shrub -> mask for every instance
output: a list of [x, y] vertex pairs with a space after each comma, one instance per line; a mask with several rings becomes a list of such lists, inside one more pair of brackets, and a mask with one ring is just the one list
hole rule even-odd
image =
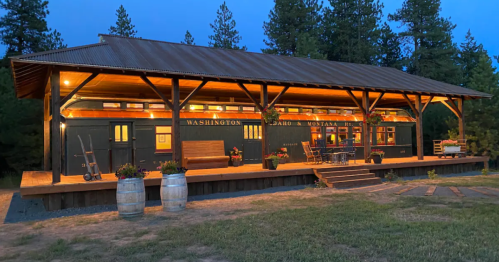
[[436, 174], [434, 169], [432, 170], [427, 172], [429, 179], [434, 179], [438, 178], [438, 175]]
[[390, 172], [389, 171], [386, 175], [385, 173], [385, 178], [389, 181], [395, 181], [399, 179], [398, 175], [392, 170], [394, 169], [391, 169]]
[[123, 165], [115, 172], [115, 176], [119, 179], [134, 178], [144, 178], [146, 175], [146, 169], [138, 167], [134, 165], [128, 163], [124, 165]]
[[166, 161], [164, 162], [160, 162], [160, 166], [157, 167], [157, 169], [161, 170], [161, 173], [164, 174], [170, 175], [173, 174], [186, 173], [187, 171], [187, 169], [183, 167], [179, 167], [177, 162], [173, 161]]
[[483, 174], [481, 175], [487, 176], [489, 174], [489, 170], [485, 168], [483, 169], [482, 169], [481, 173]]
[[326, 188], [327, 186], [326, 182], [324, 181], [325, 180], [319, 179], [315, 181], [315, 184], [317, 188]]

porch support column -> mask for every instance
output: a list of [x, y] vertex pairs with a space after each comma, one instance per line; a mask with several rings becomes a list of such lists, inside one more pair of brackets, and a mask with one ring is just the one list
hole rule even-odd
[[[262, 137], [261, 141], [262, 145], [262, 168], [264, 169], [268, 168], [267, 163], [265, 159], [265, 155], [269, 154], [269, 152], [268, 127], [269, 127], [267, 123], [266, 124], [263, 118], [261, 119]], [[268, 89], [266, 84], [262, 84], [261, 87], [260, 97], [261, 105], [262, 108], [265, 109], [268, 107]]]
[[49, 171], [50, 169], [50, 95], [46, 92], [44, 99], [44, 152], [44, 158], [43, 165], [44, 171]]
[[[371, 150], [370, 139], [370, 126], [366, 121], [363, 121], [363, 131], [364, 151], [364, 155], [365, 163], [370, 163], [370, 159], [369, 158]], [[366, 120], [367, 116], [368, 113], [369, 115], [369, 107], [370, 109], [369, 100], [369, 92], [365, 90], [362, 94], [362, 102], [363, 116], [364, 120]]]
[[417, 152], [418, 160], [424, 160], [423, 139], [423, 116], [421, 99], [421, 95], [417, 94], [416, 96], [415, 94], [415, 110], [418, 112], [415, 112], [416, 118], [416, 134]]
[[61, 128], [60, 105], [60, 71], [57, 69], [53, 69], [52, 72], [50, 82], [51, 80], [51, 92], [52, 114], [52, 135], [51, 139], [52, 147], [52, 182], [56, 183], [60, 182], [61, 177]]
[[179, 86], [179, 78], [173, 78], [172, 81], [172, 138], [172, 149], [173, 153], [172, 158], [175, 162], [181, 163], [181, 149], [180, 126], [180, 109]]
[[461, 115], [462, 116], [458, 117], [459, 123], [459, 139], [465, 139], [465, 126], [464, 111], [464, 107], [463, 98], [458, 98], [457, 100], [458, 104], [458, 108], [461, 113]]

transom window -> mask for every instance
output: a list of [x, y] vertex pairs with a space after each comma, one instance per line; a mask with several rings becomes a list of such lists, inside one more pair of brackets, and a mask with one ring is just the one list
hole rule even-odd
[[172, 148], [171, 141], [171, 136], [172, 130], [171, 126], [157, 126], [155, 127], [156, 139], [156, 152], [171, 152]]

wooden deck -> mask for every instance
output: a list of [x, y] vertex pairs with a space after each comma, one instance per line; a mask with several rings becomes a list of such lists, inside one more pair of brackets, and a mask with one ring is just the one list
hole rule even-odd
[[[233, 167], [212, 169], [190, 170], [186, 173], [188, 183], [237, 180], [246, 179], [269, 178], [291, 176], [310, 175], [314, 175], [314, 169], [334, 168], [339, 167], [343, 168], [346, 166], [336, 166], [328, 164], [316, 165], [310, 165], [302, 163], [286, 163], [288, 164], [279, 165], [278, 170], [272, 171], [261, 168], [261, 164], [249, 164], [239, 167]], [[21, 196], [26, 197], [38, 197], [47, 194], [116, 189], [117, 183], [117, 178], [112, 174], [103, 174], [103, 180], [88, 182], [84, 181], [82, 176], [61, 176], [61, 183], [52, 184], [51, 172], [43, 171], [24, 171], [21, 184]], [[384, 159], [382, 164], [378, 165], [374, 164], [365, 164], [362, 160], [358, 160], [356, 164], [352, 160], [349, 165], [352, 169], [368, 169], [372, 172], [379, 170], [413, 168], [419, 168], [450, 165], [469, 164], [484, 162], [488, 161], [488, 157], [475, 157], [439, 159], [436, 157], [428, 156], [422, 161], [418, 161], [416, 157], [406, 158], [398, 158]], [[145, 179], [145, 186], [159, 186], [161, 183], [161, 175], [159, 171], [152, 171]]]

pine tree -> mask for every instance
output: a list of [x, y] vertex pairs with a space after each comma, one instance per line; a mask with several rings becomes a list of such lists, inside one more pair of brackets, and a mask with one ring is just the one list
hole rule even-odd
[[460, 68], [454, 63], [457, 56], [457, 48], [452, 39], [452, 30], [456, 27], [448, 19], [440, 17], [440, 0], [405, 0], [402, 7], [393, 14], [388, 15], [389, 20], [399, 22], [406, 30], [399, 34], [401, 37], [408, 53], [407, 71], [413, 74], [453, 84], [459, 84], [460, 80]]
[[378, 43], [380, 35], [382, 12], [383, 4], [378, 0], [330, 0], [330, 7], [326, 8], [324, 14], [324, 27], [322, 52], [327, 54], [329, 60], [369, 64], [377, 64], [379, 48]]
[[378, 54], [378, 65], [386, 67], [391, 67], [399, 69], [402, 69], [402, 56], [401, 43], [399, 38], [397, 34], [393, 32], [387, 23], [384, 24], [380, 31], [380, 36], [378, 40], [378, 45], [379, 49]]
[[121, 6], [116, 10], [117, 21], [116, 22], [116, 26], [111, 26], [109, 29], [109, 34], [114, 35], [116, 35], [128, 37], [135, 37], [138, 31], [134, 30], [135, 26], [135, 25], [132, 24], [131, 19], [127, 13], [123, 5], [119, 5]]
[[64, 39], [62, 39], [61, 33], [56, 30], [54, 30], [47, 34], [45, 35], [43, 44], [44, 48], [42, 49], [47, 50], [51, 50], [67, 48], [67, 44], [64, 44]]
[[180, 42], [183, 44], [194, 45], [195, 45], [193, 36], [191, 34], [187, 29], [184, 40]]
[[315, 59], [326, 59], [326, 56], [322, 54], [318, 51], [318, 45], [316, 37], [312, 37], [307, 33], [303, 33], [299, 36], [297, 44], [297, 49], [295, 55], [297, 57], [303, 57]]
[[[310, 56], [309, 50], [304, 53], [304, 48], [310, 50], [318, 55], [318, 43], [320, 31], [322, 3], [317, 0], [274, 0], [275, 4], [273, 9], [269, 12], [269, 21], [264, 23], [263, 28], [268, 40], [263, 40], [267, 47], [261, 52], [273, 54], [292, 56]], [[302, 45], [307, 42], [316, 45], [311, 47], [301, 46], [302, 54], [297, 54], [299, 48], [298, 45], [301, 38]]]
[[209, 46], [220, 48], [228, 49], [241, 50], [247, 50], [246, 46], [241, 47], [237, 46], [242, 38], [239, 33], [236, 29], [236, 23], [231, 12], [224, 1], [224, 2], [217, 11], [217, 17], [212, 25], [210, 22], [210, 26], [213, 30], [213, 35], [209, 36], [210, 41]]
[[476, 68], [478, 64], [480, 59], [486, 52], [484, 49], [482, 44], [477, 44], [476, 40], [472, 35], [469, 29], [466, 35], [465, 40], [460, 46], [459, 55], [457, 61], [461, 68], [463, 78], [462, 83], [463, 86], [468, 87], [470, 83], [470, 81], [472, 70]]
[[45, 18], [49, 14], [48, 7], [48, 1], [40, 0], [2, 0], [0, 3], [0, 7], [8, 12], [0, 18], [0, 32], [2, 44], [7, 46], [6, 57], [42, 51], [45, 34], [48, 30]]

